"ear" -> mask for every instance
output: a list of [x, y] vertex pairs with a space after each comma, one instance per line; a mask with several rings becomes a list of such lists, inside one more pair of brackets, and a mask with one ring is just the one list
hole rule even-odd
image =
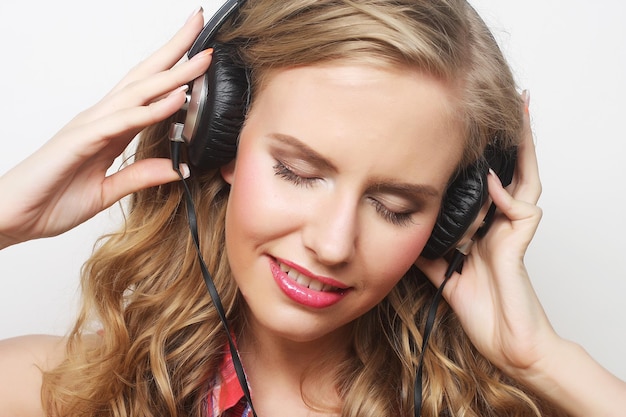
[[220, 167], [220, 172], [222, 177], [227, 183], [231, 185], [233, 184], [235, 168], [236, 160], [235, 158], [228, 163]]

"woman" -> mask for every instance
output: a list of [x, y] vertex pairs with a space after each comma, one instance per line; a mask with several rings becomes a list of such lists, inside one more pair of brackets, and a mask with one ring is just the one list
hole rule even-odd
[[[562, 415], [557, 405], [572, 413], [582, 409], [551, 388], [549, 376], [562, 382], [562, 374], [543, 365], [565, 346], [553, 332], [530, 288], [521, 259], [541, 216], [535, 205], [540, 191], [527, 115], [510, 73], [490, 33], [466, 2], [369, 1], [365, 2], [297, 1], [249, 1], [220, 32], [218, 40], [232, 46], [251, 77], [251, 98], [234, 160], [208, 170], [182, 165], [197, 210], [202, 254], [212, 273], [242, 359], [257, 415], [411, 415], [416, 405], [413, 395], [427, 312], [436, 291], [414, 264], [440, 286], [447, 261], [421, 258], [451, 182], [491, 146], [506, 150], [519, 144], [517, 172], [507, 193], [493, 174], [488, 175], [489, 194], [500, 211], [485, 238], [479, 241], [443, 292], [449, 305], [442, 305], [424, 359], [423, 415]], [[99, 104], [81, 114], [39, 151], [1, 178], [0, 188], [13, 199], [0, 207], [0, 242], [3, 247], [33, 238], [60, 234], [134, 191], [123, 230], [106, 238], [84, 268], [84, 306], [73, 332], [67, 340], [35, 337], [6, 341], [2, 349], [4, 391], [17, 386], [17, 395], [3, 396], [1, 407], [16, 415], [213, 415], [246, 407], [228, 379], [227, 336], [211, 298], [207, 295], [187, 224], [183, 191], [169, 160], [168, 131], [185, 99], [185, 84], [205, 73], [213, 58], [210, 49], [169, 70], [190, 47], [203, 23], [197, 12], [167, 46], [136, 68]], [[136, 133], [145, 127], [134, 164], [107, 178], [105, 171]], [[621, 385], [600, 372], [613, 388]]]

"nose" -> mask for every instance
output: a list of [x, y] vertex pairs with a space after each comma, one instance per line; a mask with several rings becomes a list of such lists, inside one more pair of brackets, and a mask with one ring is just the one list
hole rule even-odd
[[334, 194], [323, 197], [312, 208], [303, 232], [303, 239], [305, 247], [314, 254], [318, 262], [330, 266], [335, 266], [347, 263], [352, 259], [356, 251], [358, 240], [358, 201], [350, 196], [339, 197]]

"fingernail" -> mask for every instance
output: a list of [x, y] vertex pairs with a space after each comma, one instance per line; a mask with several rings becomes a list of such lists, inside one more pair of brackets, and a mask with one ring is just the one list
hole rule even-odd
[[177, 88], [168, 94], [168, 98], [170, 96], [172, 96], [180, 92], [185, 92], [188, 90], [189, 86], [186, 84]]
[[204, 57], [212, 55], [214, 50], [212, 49], [214, 48], [209, 48], [199, 52], [190, 59], [192, 60], [197, 59], [201, 59]]
[[202, 12], [203, 10], [202, 6], [198, 6], [192, 13], [188, 18], [185, 23], [187, 23], [194, 17], [198, 14]]
[[496, 173], [492, 168], [489, 168], [488, 173], [489, 171], [489, 175], [491, 175], [497, 180], [499, 184], [502, 184], [499, 177]]
[[185, 163], [181, 163], [180, 165], [179, 163], [179, 169], [184, 179], [186, 179], [190, 177], [190, 170], [189, 166]]
[[529, 114], [530, 96], [530, 91], [527, 89], [522, 92], [522, 97], [524, 104], [524, 110], [526, 114]]

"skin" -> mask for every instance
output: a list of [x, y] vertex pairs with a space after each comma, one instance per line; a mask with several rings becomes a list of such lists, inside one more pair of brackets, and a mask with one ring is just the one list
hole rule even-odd
[[[168, 44], [137, 66], [99, 103], [80, 114], [40, 149], [0, 178], [0, 249], [30, 239], [57, 235], [74, 227], [133, 191], [176, 180], [168, 160], [153, 159], [136, 163], [110, 176], [106, 176], [107, 169], [136, 133], [146, 126], [168, 117], [182, 105], [185, 94], [177, 88], [202, 74], [210, 63], [210, 53], [198, 55], [194, 59], [173, 67], [186, 52], [202, 27], [202, 13], [196, 13]], [[626, 408], [626, 385], [595, 362], [580, 346], [562, 339], [553, 330], [533, 290], [523, 263], [523, 256], [540, 220], [541, 210], [536, 206], [541, 190], [529, 119], [526, 114], [526, 128], [513, 182], [505, 191], [495, 176], [489, 175], [489, 192], [498, 209], [497, 218], [486, 237], [476, 243], [464, 266], [462, 277], [455, 274], [443, 294], [462, 320], [465, 331], [483, 355], [514, 378], [540, 393], [574, 416], [621, 416]], [[26, 336], [0, 341], [0, 414], [18, 417], [44, 416], [40, 401], [41, 370], [51, 369], [63, 359], [63, 339], [49, 336]], [[297, 332], [287, 319], [277, 328], [267, 327], [260, 318], [254, 325], [257, 337], [282, 335], [279, 347], [315, 340], [331, 343], [336, 339], [319, 337], [334, 333], [308, 319], [305, 330]], [[331, 273], [347, 268], [323, 262], [321, 241], [296, 234], [298, 252], [285, 251], [282, 243], [274, 256], [287, 256], [312, 268]], [[349, 194], [353, 211], [356, 205], [363, 211], [352, 225], [375, 221], [369, 208], [354, 190], [363, 190], [364, 173], [360, 166]], [[416, 263], [438, 285], [445, 268], [444, 262], [418, 259]], [[300, 191], [330, 193], [335, 191], [333, 182], [320, 184]], [[308, 313], [281, 300], [282, 307], [300, 317], [306, 317]], [[344, 212], [335, 200], [321, 198], [337, 215]], [[276, 353], [278, 364], [295, 352], [280, 348]], [[240, 173], [226, 171], [223, 175], [237, 187]], [[360, 248], [356, 244], [350, 256], [356, 259]], [[278, 238], [293, 243], [290, 233]], [[361, 309], [374, 299], [365, 297]], [[252, 352], [266, 358], [273, 357], [264, 352]], [[259, 375], [269, 370], [252, 369]], [[281, 188], [293, 187], [286, 182]], [[257, 138], [250, 129], [250, 138]]]
[[[227, 251], [235, 279], [249, 307], [247, 332], [239, 339], [246, 369], [255, 393], [255, 408], [264, 416], [286, 411], [285, 398], [300, 398], [299, 382], [306, 367], [329, 350], [339, 357], [346, 348], [350, 323], [380, 302], [402, 277], [422, 251], [436, 220], [445, 188], [460, 159], [463, 143], [462, 134], [450, 111], [455, 98], [446, 84], [416, 71], [353, 65], [330, 64], [276, 71], [258, 95], [242, 133], [235, 162], [222, 170], [225, 180], [231, 184], [226, 220]], [[277, 258], [303, 268], [313, 276], [329, 277], [346, 288], [341, 300], [329, 307], [319, 308], [301, 304], [287, 297], [273, 280], [270, 266]], [[289, 415], [307, 414], [307, 407], [301, 402], [289, 410]], [[274, 381], [266, 393], [259, 381]]]

